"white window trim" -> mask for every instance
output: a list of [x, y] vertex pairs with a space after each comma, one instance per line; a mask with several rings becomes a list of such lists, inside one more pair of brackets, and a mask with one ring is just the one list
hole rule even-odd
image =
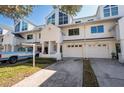
[[[110, 11], [110, 16], [108, 16], [106, 17], [116, 16], [118, 15], [112, 15], [112, 8], [119, 7], [117, 5], [115, 6], [111, 6], [111, 5], [108, 7], [103, 9], [109, 9]], [[104, 10], [103, 11], [104, 13]], [[104, 17], [105, 17], [105, 16], [104, 15]]]

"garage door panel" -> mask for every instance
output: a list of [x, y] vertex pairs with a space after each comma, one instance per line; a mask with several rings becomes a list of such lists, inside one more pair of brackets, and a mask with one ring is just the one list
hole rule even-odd
[[72, 48], [72, 46], [68, 47], [68, 45], [64, 45], [63, 50], [63, 57], [82, 57], [83, 55], [83, 48], [81, 46], [80, 48], [78, 44], [75, 48], [75, 44]]
[[86, 56], [90, 58], [108, 58], [108, 48], [106, 43], [106, 46], [100, 45], [101, 46], [97, 45], [93, 46], [94, 45], [90, 46], [87, 46], [86, 51]]

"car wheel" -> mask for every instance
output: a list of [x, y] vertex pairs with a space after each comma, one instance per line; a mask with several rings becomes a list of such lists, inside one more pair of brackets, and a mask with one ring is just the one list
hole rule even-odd
[[10, 64], [13, 64], [17, 62], [17, 57], [10, 57], [8, 61], [9, 61]]

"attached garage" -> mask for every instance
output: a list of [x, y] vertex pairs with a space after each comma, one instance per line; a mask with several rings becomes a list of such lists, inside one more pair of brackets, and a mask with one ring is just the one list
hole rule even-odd
[[70, 43], [71, 42], [67, 43], [64, 43], [63, 46], [62, 51], [63, 49], [63, 57], [80, 57], [95, 58], [111, 58], [111, 53], [114, 52], [116, 53], [115, 42], [115, 41], [110, 40], [112, 41], [107, 40], [109, 41], [96, 40], [98, 41], [88, 41], [87, 40], [86, 45], [84, 48], [84, 44], [83, 42], [79, 42], [78, 44], [78, 42]]
[[71, 44], [67, 43], [69, 44], [64, 44], [63, 47], [63, 57], [83, 57], [83, 48], [82, 44], [74, 43], [69, 43]]

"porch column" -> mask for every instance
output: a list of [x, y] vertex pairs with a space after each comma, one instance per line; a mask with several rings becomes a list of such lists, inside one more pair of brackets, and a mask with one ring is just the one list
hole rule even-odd
[[42, 42], [42, 54], [44, 54], [44, 42]]
[[50, 56], [51, 50], [51, 41], [49, 41], [48, 44], [48, 53]]
[[120, 42], [121, 54], [118, 56], [120, 57], [119, 60], [121, 63], [124, 63], [124, 40], [120, 40]]
[[8, 52], [8, 43], [6, 46], [6, 52]]
[[61, 56], [60, 47], [60, 43], [57, 43], [57, 60], [61, 60]]
[[11, 51], [14, 52], [14, 45], [11, 46]]
[[6, 52], [6, 45], [3, 45], [3, 48], [4, 46], [3, 52]]

